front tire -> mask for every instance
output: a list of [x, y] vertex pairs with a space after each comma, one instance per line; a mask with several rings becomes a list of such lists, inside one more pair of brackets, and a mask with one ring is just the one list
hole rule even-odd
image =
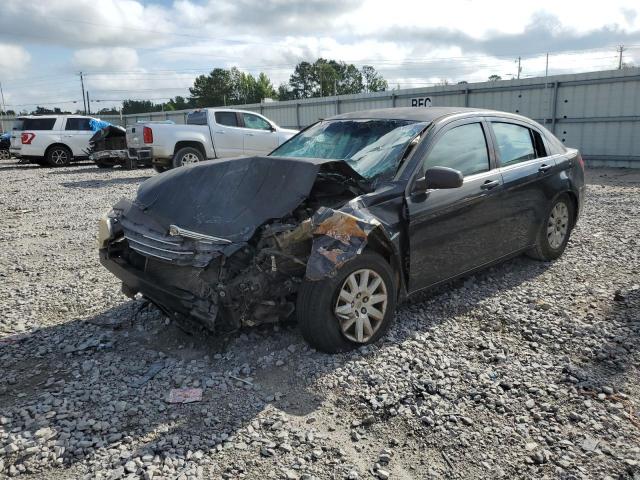
[[191, 147], [185, 147], [177, 151], [172, 160], [173, 168], [177, 168], [181, 166], [184, 166], [201, 162], [204, 160], [204, 156], [202, 154], [198, 149]]
[[535, 246], [531, 250], [527, 252], [527, 255], [535, 259], [543, 261], [551, 261], [560, 257], [564, 251], [568, 242], [575, 220], [575, 207], [572, 201], [567, 194], [562, 194], [553, 202], [544, 222], [539, 229]]
[[73, 158], [71, 150], [65, 146], [61, 145], [56, 145], [47, 149], [46, 158], [47, 164], [53, 167], [57, 167], [68, 166]]
[[317, 281], [304, 280], [298, 293], [297, 304], [297, 315], [299, 327], [304, 338], [309, 344], [318, 350], [327, 353], [335, 353], [347, 351], [376, 342], [386, 333], [392, 323], [395, 311], [397, 294], [392, 268], [382, 256], [374, 252], [364, 252], [346, 263], [339, 269], [336, 276]]

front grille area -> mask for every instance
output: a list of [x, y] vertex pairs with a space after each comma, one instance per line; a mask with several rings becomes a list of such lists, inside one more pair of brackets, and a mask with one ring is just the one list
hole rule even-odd
[[143, 225], [129, 221], [125, 218], [120, 219], [125, 239], [131, 249], [146, 257], [151, 257], [169, 263], [177, 265], [202, 267], [207, 265], [213, 257], [218, 255], [218, 247], [210, 243], [174, 237], [164, 233], [152, 230]]

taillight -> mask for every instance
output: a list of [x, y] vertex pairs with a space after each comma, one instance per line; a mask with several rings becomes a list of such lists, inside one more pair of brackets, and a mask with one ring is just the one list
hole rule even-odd
[[149, 144], [153, 143], [153, 132], [151, 128], [145, 126], [143, 129], [143, 139], [144, 143]]
[[584, 170], [585, 166], [584, 160], [583, 159], [580, 153], [578, 153], [577, 156], [577, 160], [581, 168]]
[[36, 135], [34, 133], [28, 132], [24, 132], [22, 133], [21, 134], [21, 143], [24, 144], [28, 145], [32, 142]]

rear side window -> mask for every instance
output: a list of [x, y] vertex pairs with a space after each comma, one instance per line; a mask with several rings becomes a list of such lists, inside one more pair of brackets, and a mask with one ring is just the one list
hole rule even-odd
[[[499, 153], [501, 166], [507, 166], [534, 159], [544, 155], [544, 145], [539, 134], [536, 142], [533, 132], [530, 129], [520, 125], [498, 122], [492, 122], [492, 125], [496, 139]], [[542, 148], [542, 155], [536, 154], [536, 143], [538, 149]]]
[[267, 121], [260, 117], [256, 115], [245, 113], [242, 114], [243, 117], [244, 125], [247, 128], [261, 130], [271, 130], [271, 125]]
[[28, 118], [23, 120], [22, 126], [22, 130], [52, 130], [55, 124], [56, 120], [55, 118]]
[[84, 131], [90, 131], [91, 129], [90, 122], [91, 118], [68, 118], [65, 126], [65, 130]]
[[191, 125], [208, 125], [207, 118], [207, 111], [195, 111], [190, 113], [189, 113], [186, 120], [186, 124]]
[[217, 123], [226, 126], [237, 127], [238, 125], [237, 117], [235, 112], [215, 112], [215, 118]]
[[483, 129], [480, 123], [472, 123], [453, 128], [447, 131], [439, 138], [427, 157], [424, 166], [426, 170], [433, 167], [439, 166], [452, 168], [461, 172], [464, 177], [490, 170], [489, 158], [486, 141]]

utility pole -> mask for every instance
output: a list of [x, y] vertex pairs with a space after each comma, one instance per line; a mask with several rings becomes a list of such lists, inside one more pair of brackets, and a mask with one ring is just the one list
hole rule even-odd
[[89, 91], [87, 91], [86, 94], [86, 100], [87, 108], [85, 112], [85, 114], [91, 114], [90, 105], [90, 100]]
[[517, 75], [517, 79], [520, 79], [521, 67], [521, 57], [519, 56], [517, 60], [518, 66]]
[[82, 92], [83, 102], [83, 109], [85, 115], [87, 112], [87, 107], [85, 99], [85, 92], [83, 78], [83, 74], [81, 71], [79, 74], [80, 76]]
[[618, 70], [621, 70], [623, 65], [623, 51], [627, 49], [623, 46], [625, 45], [619, 45], [619, 46], [617, 50], [619, 53], [619, 59]]

